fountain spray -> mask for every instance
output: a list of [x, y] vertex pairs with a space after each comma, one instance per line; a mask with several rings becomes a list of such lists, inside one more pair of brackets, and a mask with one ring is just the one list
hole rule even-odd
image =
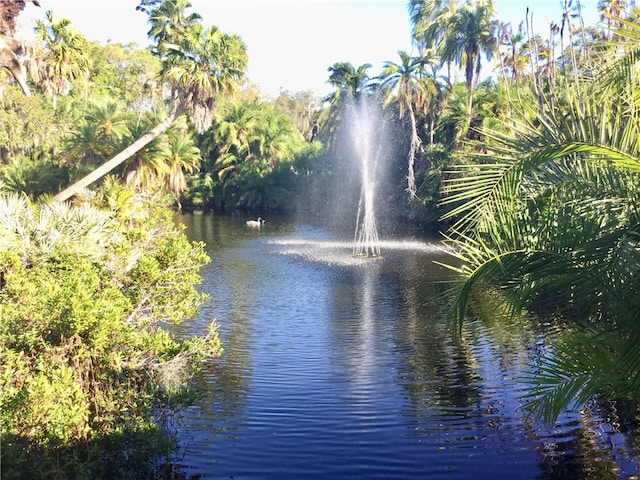
[[380, 149], [375, 149], [380, 143], [374, 123], [375, 115], [373, 115], [372, 108], [366, 98], [362, 97], [353, 107], [352, 126], [353, 141], [358, 159], [361, 177], [361, 191], [357, 216], [353, 252], [354, 256], [377, 258], [381, 257], [380, 243], [377, 230], [375, 212], [375, 195], [377, 183], [377, 165], [380, 155]]

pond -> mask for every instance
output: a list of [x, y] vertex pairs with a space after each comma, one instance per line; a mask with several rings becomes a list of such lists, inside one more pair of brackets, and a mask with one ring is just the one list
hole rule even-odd
[[244, 217], [197, 214], [177, 216], [191, 239], [206, 242], [211, 261], [203, 270], [203, 290], [211, 297], [197, 318], [181, 326], [180, 334], [201, 334], [212, 319], [217, 320], [225, 351], [221, 357], [210, 361], [197, 380], [201, 395], [196, 403], [181, 414], [177, 428], [181, 449], [179, 461], [187, 474], [208, 479], [424, 479], [515, 479], [624, 478], [638, 471], [638, 448], [624, 426], [607, 419], [600, 405], [589, 405], [578, 412], [564, 414], [553, 427], [545, 427], [527, 418], [524, 398], [530, 388], [520, 377], [545, 347], [552, 332], [533, 322], [467, 321], [457, 335], [446, 322], [442, 281], [448, 278], [447, 270], [433, 262], [449, 258], [437, 241], [381, 239], [382, 259], [365, 259], [352, 256], [352, 242], [334, 236], [323, 227], [270, 217], [261, 229], [248, 229]]

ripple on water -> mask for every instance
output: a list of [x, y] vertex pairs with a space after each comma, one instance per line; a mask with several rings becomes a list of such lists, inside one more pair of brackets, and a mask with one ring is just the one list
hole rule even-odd
[[[197, 333], [213, 317], [218, 321], [225, 351], [222, 357], [211, 361], [201, 376], [202, 398], [183, 413], [179, 434], [186, 471], [213, 479], [389, 479], [515, 479], [618, 478], [605, 472], [614, 457], [620, 462], [624, 439], [618, 438], [615, 450], [608, 442], [616, 439], [592, 410], [563, 418], [551, 429], [526, 420], [523, 398], [528, 387], [520, 378], [542, 334], [527, 325], [486, 325], [468, 320], [456, 336], [447, 327], [433, 280], [443, 273], [431, 267], [433, 260], [447, 253], [435, 243], [382, 241], [383, 260], [353, 258], [351, 243], [325, 239], [313, 229], [301, 236], [250, 238], [217, 251], [212, 263], [203, 270], [204, 288], [212, 299], [202, 310], [202, 317], [185, 326], [187, 333]], [[624, 471], [632, 473], [638, 462], [628, 461]]]
[[[353, 242], [294, 238], [277, 238], [271, 239], [266, 243], [275, 247], [279, 254], [300, 257], [306, 260], [330, 265], [351, 266], [365, 266], [378, 259], [368, 257], [354, 256], [353, 251]], [[379, 242], [382, 252], [382, 259], [387, 254], [394, 252], [409, 252], [426, 254], [431, 253], [444, 254], [448, 252], [444, 246], [438, 243], [429, 243], [407, 240], [384, 240]]]

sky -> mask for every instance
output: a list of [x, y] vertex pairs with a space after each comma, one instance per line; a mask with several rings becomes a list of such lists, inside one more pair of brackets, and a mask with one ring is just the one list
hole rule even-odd
[[[398, 50], [414, 53], [410, 37], [411, 29], [406, 0], [191, 0], [192, 11], [201, 14], [204, 26], [216, 26], [226, 33], [239, 35], [247, 46], [249, 57], [248, 77], [265, 96], [275, 97], [282, 91], [295, 92], [311, 90], [319, 97], [331, 92], [328, 68], [336, 62], [349, 62], [355, 66], [370, 63], [369, 76], [375, 76], [381, 72], [385, 61], [399, 61]], [[38, 19], [44, 20], [46, 10], [52, 10], [55, 19], [68, 18], [74, 27], [92, 41], [125, 43], [134, 42], [143, 48], [149, 44], [146, 34], [148, 30], [146, 15], [135, 10], [139, 0], [39, 0], [40, 8], [29, 2], [18, 19], [20, 30], [16, 36], [27, 39], [33, 36], [33, 20]], [[511, 22], [515, 29], [525, 17], [527, 5], [533, 13], [535, 30], [544, 35], [551, 21], [561, 22], [562, 0], [493, 0], [497, 18], [504, 22]], [[598, 0], [581, 0], [587, 24], [594, 24], [597, 17], [596, 6]]]

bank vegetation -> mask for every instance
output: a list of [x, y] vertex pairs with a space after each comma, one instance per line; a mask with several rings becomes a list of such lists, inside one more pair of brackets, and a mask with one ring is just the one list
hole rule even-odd
[[[62, 463], [31, 463], [34, 453], [57, 451], [82, 459], [79, 465], [105, 477], [110, 460], [97, 445], [155, 429], [169, 410], [189, 400], [188, 376], [205, 357], [221, 351], [214, 326], [197, 339], [173, 339], [162, 326], [194, 316], [203, 300], [197, 291], [198, 267], [207, 261], [202, 245], [191, 244], [170, 219], [170, 209], [318, 215], [330, 208], [335, 182], [343, 175], [340, 140], [347, 106], [365, 98], [380, 105], [381, 119], [391, 132], [389, 165], [384, 184], [385, 211], [394, 223], [428, 234], [442, 233], [443, 240], [459, 257], [452, 294], [453, 318], [459, 323], [474, 315], [474, 300], [490, 292], [501, 296], [508, 316], [528, 311], [547, 321], [562, 322], [565, 333], [531, 372], [531, 410], [550, 423], [563, 411], [594, 399], [640, 400], [640, 358], [637, 322], [640, 312], [639, 144], [639, 92], [640, 11], [627, 1], [599, 1], [600, 24], [585, 26], [581, 2], [566, 2], [564, 14], [544, 32], [534, 31], [528, 16], [517, 26], [496, 19], [491, 0], [437, 2], [420, 0], [407, 1], [416, 55], [401, 51], [377, 73], [369, 66], [338, 62], [327, 66], [327, 80], [334, 90], [327, 98], [315, 98], [312, 92], [285, 92], [268, 99], [246, 78], [247, 50], [239, 36], [204, 24], [187, 0], [142, 0], [133, 15], [148, 15], [151, 46], [91, 43], [67, 20], [50, 13], [36, 25], [37, 40], [28, 46], [5, 43], [5, 54], [20, 60], [21, 69], [0, 69], [0, 328], [0, 417], [3, 461], [54, 479]], [[19, 14], [25, 2], [1, 0], [1, 8]], [[2, 23], [2, 38], [13, 39], [13, 24]], [[125, 441], [115, 455], [132, 457]]]

